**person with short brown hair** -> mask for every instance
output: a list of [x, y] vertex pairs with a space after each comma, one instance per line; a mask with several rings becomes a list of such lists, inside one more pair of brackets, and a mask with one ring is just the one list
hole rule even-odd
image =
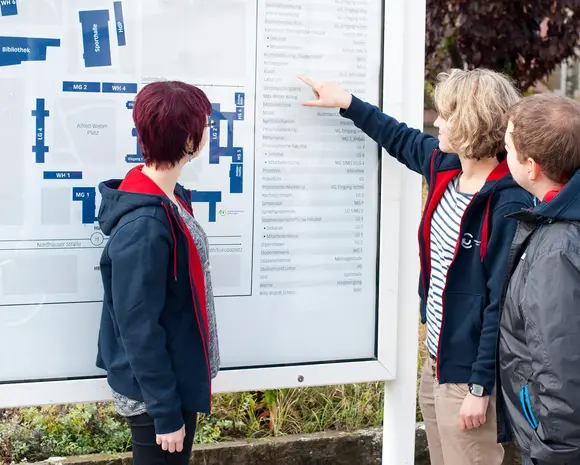
[[505, 139], [508, 165], [515, 181], [541, 201], [536, 207], [509, 215], [519, 223], [511, 248], [507, 279], [502, 298], [498, 352], [498, 424], [508, 426], [500, 440], [509, 440], [512, 433], [523, 452], [524, 464], [548, 465], [553, 464], [580, 465], [580, 103], [554, 94], [529, 96], [512, 107], [507, 115], [508, 125]]
[[541, 166], [543, 175], [552, 182], [562, 186], [570, 180], [580, 165], [580, 133], [578, 122], [580, 115], [580, 103], [554, 94], [538, 94], [527, 98], [512, 107], [507, 115], [507, 119], [513, 123], [510, 132], [511, 140], [516, 146], [516, 152], [521, 162], [530, 159]]
[[104, 292], [98, 340], [97, 366], [105, 371], [117, 412], [128, 421], [132, 435], [132, 461], [134, 465], [184, 465], [189, 463], [199, 413], [211, 413], [212, 382], [221, 367], [207, 234], [194, 216], [191, 191], [178, 182], [181, 173], [201, 152], [209, 139], [211, 103], [201, 88], [179, 81], [156, 81], [143, 87], [136, 96], [133, 117], [144, 162], [132, 168], [123, 179], [109, 179], [98, 184], [102, 198], [98, 219], [101, 229], [108, 237], [99, 263]]

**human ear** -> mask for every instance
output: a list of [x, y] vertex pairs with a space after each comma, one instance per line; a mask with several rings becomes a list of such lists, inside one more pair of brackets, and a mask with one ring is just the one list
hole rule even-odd
[[191, 137], [188, 137], [186, 141], [184, 151], [187, 153], [193, 152], [193, 141]]
[[532, 158], [528, 158], [527, 162], [526, 160], [527, 165], [528, 175], [529, 180], [533, 182], [537, 181], [537, 180], [541, 173], [541, 168], [539, 164], [534, 160]]

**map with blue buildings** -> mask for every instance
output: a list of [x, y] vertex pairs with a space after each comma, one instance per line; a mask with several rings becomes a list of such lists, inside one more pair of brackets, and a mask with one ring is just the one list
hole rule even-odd
[[[221, 104], [217, 103], [212, 104], [213, 110], [210, 117], [210, 131], [206, 162], [210, 165], [228, 164], [228, 172], [227, 189], [226, 194], [244, 194], [243, 164], [244, 166], [244, 148], [234, 146], [234, 122], [244, 121], [245, 96], [244, 92], [234, 92], [233, 101], [235, 111], [221, 111]], [[46, 122], [51, 113], [46, 107], [45, 98], [37, 98], [31, 113], [36, 129], [32, 147], [35, 163], [40, 164], [46, 163], [46, 156], [49, 151], [49, 147], [46, 142]], [[138, 85], [134, 83], [87, 82], [62, 81], [62, 91], [66, 93], [76, 93], [93, 94], [97, 93], [126, 94], [137, 94]], [[96, 220], [96, 196], [95, 187], [72, 187], [72, 201], [82, 201], [82, 213], [81, 220], [83, 224], [93, 224]], [[192, 189], [192, 203], [206, 203], [210, 206], [207, 221], [213, 223], [217, 221], [217, 210], [223, 195], [222, 190], [202, 190]], [[44, 171], [43, 179], [59, 181], [83, 180], [83, 171]], [[131, 136], [134, 140], [134, 151], [125, 155], [123, 160], [128, 164], [140, 164], [144, 162], [136, 130], [133, 126]], [[225, 134], [226, 145], [220, 144], [222, 122], [226, 124]], [[123, 102], [126, 109], [132, 111], [134, 101]], [[88, 127], [86, 133], [98, 135], [94, 127]]]
[[[212, 104], [213, 109], [210, 119], [210, 132], [209, 149], [207, 155], [207, 162], [211, 165], [219, 164], [222, 157], [229, 166], [228, 194], [243, 194], [243, 147], [234, 147], [234, 121], [244, 121], [244, 93], [235, 92], [235, 111], [229, 112], [220, 112], [221, 104]], [[36, 131], [32, 148], [34, 155], [35, 162], [44, 164], [49, 147], [45, 142], [45, 123], [51, 112], [45, 108], [45, 99], [37, 98], [35, 108], [30, 112], [35, 122]], [[129, 83], [70, 82], [66, 80], [62, 86], [63, 92], [104, 93], [137, 93], [137, 84]], [[74, 187], [72, 201], [82, 201], [82, 215], [81, 219], [83, 224], [94, 224], [96, 216], [96, 195], [94, 187]], [[216, 223], [218, 206], [222, 201], [222, 190], [200, 190], [192, 189], [192, 203], [207, 203], [209, 207], [208, 222]], [[66, 181], [83, 179], [82, 171], [45, 171], [43, 179], [48, 180], [61, 180]], [[126, 154], [124, 159], [127, 164], [140, 164], [144, 162], [136, 130], [133, 126], [131, 130], [131, 135], [134, 139], [135, 152]], [[227, 146], [220, 146], [220, 121], [227, 122]], [[129, 110], [133, 110], [133, 101], [127, 101], [124, 106]]]
[[[111, 395], [102, 371], [95, 366], [99, 322], [103, 311], [102, 257], [111, 238], [101, 231], [98, 219], [103, 203], [98, 185], [108, 179], [122, 180], [130, 170], [144, 163], [143, 136], [133, 122], [135, 100], [145, 86], [158, 81], [182, 81], [202, 89], [211, 104], [204, 148], [182, 168], [178, 182], [191, 191], [193, 213], [206, 233], [222, 364], [227, 373], [217, 387], [246, 389], [251, 377], [243, 371], [256, 369], [255, 383], [295, 381], [307, 364], [306, 382], [323, 381], [312, 364], [331, 362], [328, 375], [336, 382], [336, 362], [363, 361], [357, 376], [390, 376], [391, 368], [365, 362], [376, 358], [378, 271], [395, 263], [402, 241], [379, 241], [380, 217], [403, 218], [398, 195], [380, 196], [380, 186], [399, 188], [399, 174], [381, 168], [378, 145], [336, 110], [307, 108], [299, 103], [312, 97], [310, 89], [295, 77], [298, 71], [317, 79], [337, 78], [366, 101], [378, 104], [381, 99], [380, 69], [389, 65], [397, 72], [406, 69], [399, 53], [383, 53], [382, 44], [405, 34], [407, 29], [382, 28], [393, 12], [379, 1], [237, 0], [0, 0], [0, 161], [4, 174], [0, 188], [0, 407], [11, 408], [11, 403], [94, 402]], [[385, 312], [401, 307], [388, 288], [380, 307]], [[277, 323], [255, 335], [256, 322], [273, 320]], [[405, 237], [406, 230], [388, 225], [388, 235]], [[172, 262], [157, 265], [173, 277]], [[387, 107], [398, 99], [392, 96], [384, 101]], [[139, 279], [137, 267], [128, 272]], [[400, 6], [407, 0], [392, 0]]]
[[[218, 281], [214, 287], [216, 295], [244, 295], [250, 293], [250, 271], [252, 267], [254, 100], [247, 100], [249, 85], [243, 81], [224, 84], [197, 80], [195, 74], [186, 76], [177, 69], [173, 72], [163, 67], [156, 76], [143, 76], [137, 71], [135, 55], [141, 53], [139, 60], [147, 60], [148, 56], [140, 47], [136, 3], [125, 0], [42, 0], [42, 5], [57, 13], [62, 12], [62, 24], [27, 30], [21, 27], [33, 11], [26, 0], [0, 0], [0, 91], [23, 98], [16, 107], [21, 131], [15, 131], [3, 140], [3, 147], [23, 153], [23, 178], [32, 183], [27, 197], [37, 199], [38, 218], [30, 236], [22, 235], [23, 216], [14, 213], [15, 228], [13, 233], [15, 250], [20, 250], [33, 240], [39, 250], [72, 251], [85, 261], [87, 289], [78, 289], [75, 301], [99, 300], [98, 271], [99, 254], [108, 238], [100, 231], [97, 220], [100, 203], [99, 182], [111, 178], [121, 178], [133, 167], [144, 162], [138, 136], [132, 117], [135, 96], [148, 82], [177, 79], [196, 85], [205, 91], [212, 104], [208, 143], [199, 156], [184, 168], [180, 182], [191, 190], [194, 212], [209, 236], [216, 266], [235, 270], [237, 266], [249, 277], [223, 287]], [[27, 296], [10, 300], [9, 304], [31, 304], [38, 298]], [[134, 59], [132, 64], [124, 63], [128, 56]], [[233, 266], [224, 257], [232, 257]]]

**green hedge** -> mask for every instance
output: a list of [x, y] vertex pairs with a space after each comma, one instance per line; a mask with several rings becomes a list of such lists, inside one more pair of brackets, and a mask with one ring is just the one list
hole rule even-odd
[[[382, 425], [384, 384], [378, 383], [354, 384], [296, 389], [287, 389], [214, 395], [213, 414], [200, 416], [195, 438], [196, 443], [211, 443], [235, 439], [301, 434], [333, 430], [344, 430], [348, 431]], [[127, 452], [131, 450], [131, 438], [130, 431], [124, 419], [117, 415], [111, 403], [102, 403], [28, 408], [0, 411], [0, 464], [25, 461], [32, 462], [43, 460], [49, 457], [107, 453]], [[426, 354], [424, 343], [425, 327], [421, 326], [419, 332], [419, 348], [418, 363], [419, 373]], [[421, 422], [421, 414], [417, 403], [416, 419]]]
[[[208, 416], [200, 416], [195, 439], [196, 443], [209, 443], [233, 439], [300, 434], [332, 430], [351, 430], [382, 425], [384, 387], [382, 383], [343, 385], [317, 388], [289, 389], [216, 395], [214, 399], [214, 412]], [[131, 450], [131, 435], [125, 421], [117, 415], [111, 403], [26, 408], [2, 411], [0, 422], [0, 463], [41, 461], [49, 457], [104, 453], [126, 452]]]

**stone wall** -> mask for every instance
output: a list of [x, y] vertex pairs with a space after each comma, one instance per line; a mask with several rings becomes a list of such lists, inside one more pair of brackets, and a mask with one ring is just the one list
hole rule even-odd
[[[335, 432], [270, 439], [229, 442], [212, 445], [195, 445], [191, 464], [200, 465], [350, 465], [381, 465], [382, 429], [370, 429], [351, 433], [339, 433]], [[131, 465], [131, 454], [124, 454], [115, 456], [100, 455], [62, 459], [52, 459], [44, 463], [74, 465]], [[415, 465], [429, 465], [427, 444], [424, 429], [419, 424], [416, 433]], [[519, 460], [514, 459], [515, 451], [510, 446], [507, 450], [506, 459], [503, 465], [522, 465]]]

